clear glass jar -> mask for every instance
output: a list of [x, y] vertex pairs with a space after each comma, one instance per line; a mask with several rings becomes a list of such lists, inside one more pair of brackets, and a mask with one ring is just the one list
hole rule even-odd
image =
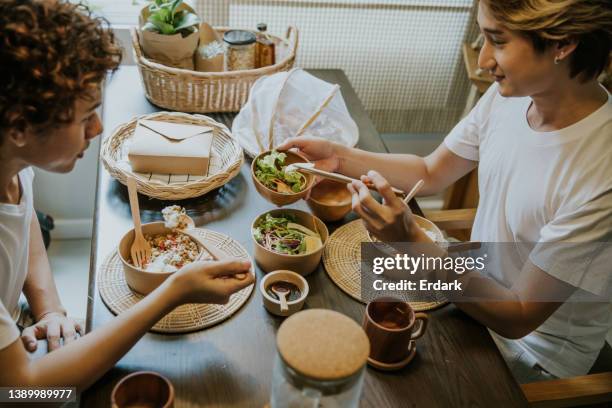
[[326, 381], [312, 379], [302, 376], [286, 364], [277, 352], [274, 365], [271, 392], [271, 408], [349, 408], [358, 407], [364, 379], [365, 365], [358, 372], [347, 378], [338, 380]]
[[225, 71], [232, 71], [254, 69], [256, 61], [256, 37], [254, 33], [244, 30], [229, 30], [224, 35], [224, 42], [227, 44], [226, 49], [226, 56], [225, 60], [226, 64]]
[[284, 321], [278, 329], [276, 338], [277, 352], [274, 364], [271, 389], [271, 408], [358, 408], [370, 346], [367, 336], [360, 325], [345, 315], [334, 311], [322, 309], [309, 309], [295, 314]]

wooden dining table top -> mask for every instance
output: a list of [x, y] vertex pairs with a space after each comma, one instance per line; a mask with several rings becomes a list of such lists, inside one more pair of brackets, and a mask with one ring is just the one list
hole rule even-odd
[[[176, 392], [175, 407], [263, 407], [269, 400], [273, 364], [275, 356], [275, 334], [283, 319], [270, 314], [264, 309], [260, 292], [255, 288], [250, 298], [238, 312], [226, 321], [206, 329], [186, 334], [162, 334], [148, 333], [105, 375], [81, 395], [81, 407], [109, 407], [112, 388], [124, 376], [134, 371], [151, 370], [164, 374], [173, 384]], [[360, 405], [364, 407], [515, 407], [528, 406], [523, 394], [509, 370], [486, 328], [470, 318], [451, 304], [429, 313], [430, 323], [427, 332], [417, 343], [417, 356], [405, 369], [389, 373], [367, 368]], [[160, 201], [139, 195], [142, 222], [161, 220], [161, 208], [176, 202], [187, 209], [198, 227], [214, 230], [230, 236], [244, 246], [252, 257], [253, 251], [250, 234], [250, 224], [258, 214], [276, 207], [258, 195], [250, 178], [249, 160], [245, 160], [239, 175], [220, 188], [199, 197], [178, 202]], [[87, 330], [91, 331], [111, 320], [113, 316], [101, 299], [96, 282], [98, 272], [105, 258], [115, 250], [120, 239], [132, 226], [127, 189], [111, 177], [100, 163], [98, 170], [88, 296]], [[110, 135], [115, 127], [139, 115], [161, 111], [146, 100], [136, 66], [123, 66], [109, 79], [104, 93], [103, 110], [104, 137]], [[338, 289], [320, 264], [317, 271], [306, 277], [311, 288], [305, 307], [337, 310], [361, 324], [365, 306]], [[358, 147], [369, 151], [386, 152], [385, 146], [343, 71], [339, 70], [309, 70], [313, 75], [341, 86], [341, 93], [360, 132]], [[213, 118], [230, 126], [235, 114], [209, 114]], [[308, 210], [303, 201], [288, 207]], [[256, 275], [259, 282], [264, 273], [257, 267]], [[342, 223], [329, 224], [330, 233]], [[356, 217], [352, 213], [344, 222]]]

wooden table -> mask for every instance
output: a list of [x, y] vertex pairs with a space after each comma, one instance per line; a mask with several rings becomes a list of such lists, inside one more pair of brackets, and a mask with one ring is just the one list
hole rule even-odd
[[[267, 313], [263, 307], [260, 293], [255, 289], [247, 304], [230, 319], [209, 329], [185, 335], [146, 334], [116, 366], [82, 395], [82, 407], [108, 407], [112, 388], [121, 377], [135, 370], [155, 370], [167, 376], [176, 387], [176, 408], [202, 406], [262, 407], [268, 401], [275, 348], [275, 333], [282, 320]], [[485, 407], [526, 406], [525, 399], [485, 328], [475, 322], [451, 305], [430, 314], [431, 322], [428, 332], [418, 343], [418, 355], [404, 371], [388, 374], [368, 368], [362, 396], [362, 407]], [[96, 274], [105, 257], [114, 250], [120, 237], [132, 226], [126, 189], [117, 182], [100, 166], [98, 176], [94, 233], [90, 277], [87, 328], [91, 330], [109, 321], [113, 316], [102, 302], [96, 286]], [[256, 193], [251, 183], [247, 161], [238, 176], [224, 187], [199, 198], [184, 201], [180, 204], [199, 214], [195, 219], [197, 225], [228, 234], [252, 251], [248, 227], [255, 216], [273, 207]], [[106, 136], [116, 127], [136, 115], [159, 110], [147, 102], [135, 67], [122, 67], [108, 85], [102, 110]], [[306, 303], [308, 308], [327, 308], [340, 311], [361, 323], [364, 306], [346, 295], [334, 285], [321, 266], [318, 271], [309, 276], [310, 295]], [[339, 70], [316, 70], [313, 74], [330, 82], [340, 84], [342, 94], [360, 130], [359, 147], [372, 151], [385, 152], [384, 145], [343, 72]], [[141, 196], [140, 201], [143, 222], [160, 219], [159, 210], [169, 204]], [[211, 115], [220, 122], [231, 123], [233, 114]], [[302, 202], [294, 208], [306, 208]], [[263, 273], [257, 268], [258, 280]]]

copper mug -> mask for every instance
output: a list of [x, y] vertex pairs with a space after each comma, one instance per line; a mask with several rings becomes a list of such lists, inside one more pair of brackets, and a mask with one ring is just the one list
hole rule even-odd
[[423, 336], [427, 328], [428, 318], [426, 314], [415, 312], [408, 303], [391, 297], [382, 297], [374, 300], [367, 305], [363, 323], [363, 327], [370, 341], [371, 348], [369, 357], [374, 360], [383, 363], [391, 364], [399, 362], [406, 358], [410, 352], [410, 343]]

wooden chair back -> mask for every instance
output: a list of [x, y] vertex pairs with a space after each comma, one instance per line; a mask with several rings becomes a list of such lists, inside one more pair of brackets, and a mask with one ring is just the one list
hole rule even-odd
[[[477, 208], [479, 199], [478, 182], [477, 169], [475, 169], [458, 180], [446, 190], [442, 211], [449, 210], [472, 209]], [[467, 241], [470, 239], [471, 227], [467, 228], [455, 229], [447, 229], [448, 235], [463, 241]]]

